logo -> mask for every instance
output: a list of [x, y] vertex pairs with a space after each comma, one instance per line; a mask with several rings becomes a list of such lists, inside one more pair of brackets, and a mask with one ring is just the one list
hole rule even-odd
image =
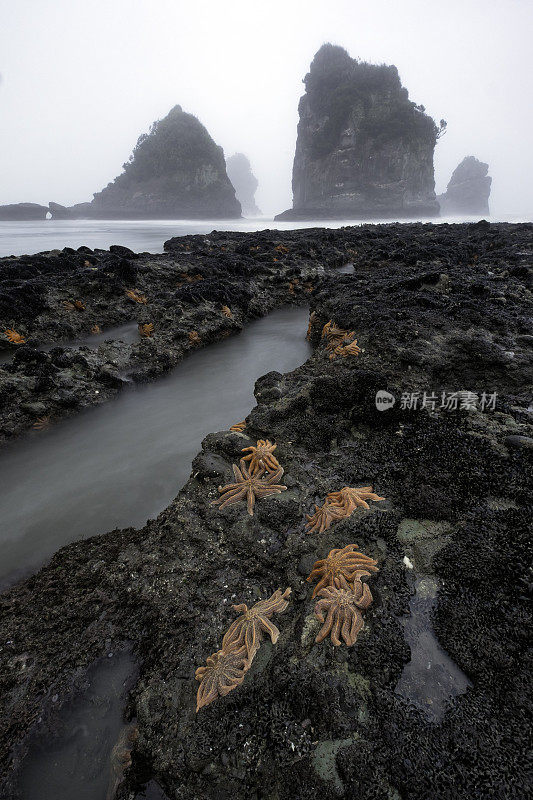
[[390, 393], [384, 390], [379, 390], [376, 394], [375, 403], [377, 410], [381, 411], [385, 411], [394, 406], [395, 402], [395, 397]]

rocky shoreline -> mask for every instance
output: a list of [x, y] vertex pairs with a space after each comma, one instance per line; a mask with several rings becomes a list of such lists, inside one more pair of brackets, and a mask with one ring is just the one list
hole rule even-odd
[[[33, 270], [30, 282], [11, 286], [11, 316], [0, 309], [2, 323], [28, 336], [10, 365], [0, 367], [3, 402], [18, 390], [8, 381], [32, 382], [41, 374], [36, 362], [45, 355], [52, 383], [65, 367], [30, 344], [71, 337], [85, 333], [89, 323], [153, 322], [157, 336], [128, 349], [116, 343], [99, 347], [87, 384], [94, 388], [115, 347], [119, 369], [140, 380], [153, 379], [182, 358], [193, 323], [204, 345], [285, 301], [311, 304], [313, 356], [292, 374], [270, 373], [256, 381], [256, 404], [242, 433], [226, 431], [209, 434], [192, 465], [191, 478], [170, 506], [142, 529], [116, 530], [63, 548], [34, 576], [0, 596], [0, 785], [2, 797], [17, 799], [19, 774], [34, 736], [54, 736], [57, 714], [95, 662], [125, 647], [134, 649], [140, 677], [130, 693], [126, 714], [139, 727], [131, 764], [115, 796], [134, 798], [140, 786], [153, 778], [171, 800], [302, 800], [311, 796], [422, 800], [430, 798], [525, 798], [528, 794], [527, 740], [531, 659], [527, 644], [532, 582], [530, 532], [533, 453], [531, 332], [533, 225], [473, 225], [371, 225], [337, 230], [269, 231], [252, 234], [221, 233], [170, 240], [163, 256], [92, 252], [41, 255], [0, 261], [14, 283], [21, 269]], [[375, 601], [365, 613], [365, 626], [353, 647], [313, 643], [319, 627], [306, 578], [316, 558], [353, 543], [380, 566], [370, 585]], [[264, 642], [243, 684], [195, 715], [195, 670], [214, 651], [234, 618], [232, 603], [252, 603], [291, 586], [291, 603], [276, 622], [282, 632], [276, 645]], [[437, 588], [431, 620], [438, 642], [472, 685], [448, 703], [446, 713], [437, 722], [413, 696], [395, 691], [411, 655], [402, 624], [420, 575]], [[221, 510], [211, 505], [245, 448], [265, 438], [275, 441], [287, 491], [258, 501], [253, 518], [240, 503]], [[329, 491], [369, 484], [386, 500], [339, 521], [323, 533], [307, 534], [304, 520]], [[329, 359], [320, 330], [329, 319], [354, 332], [363, 351], [358, 357]], [[2, 420], [4, 442], [29, 426], [32, 417], [13, 401]], [[74, 410], [91, 403], [80, 381], [69, 378]], [[146, 295], [149, 304], [138, 309], [123, 294], [129, 287]], [[58, 311], [62, 301], [82, 298], [84, 312]], [[375, 405], [380, 390], [396, 400], [385, 412]], [[353, 262], [353, 274], [337, 274], [331, 267]], [[203, 279], [174, 286], [180, 272]], [[40, 398], [49, 404], [52, 390], [44, 384]], [[232, 309], [233, 321], [222, 315], [222, 304]], [[63, 346], [56, 358], [71, 356]]]

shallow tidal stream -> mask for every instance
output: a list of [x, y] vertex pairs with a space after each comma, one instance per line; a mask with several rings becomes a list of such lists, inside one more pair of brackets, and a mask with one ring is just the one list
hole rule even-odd
[[282, 372], [291, 371], [304, 362], [311, 351], [305, 337], [308, 319], [308, 308], [291, 308], [278, 310], [249, 324], [242, 333], [190, 355], [169, 374], [153, 383], [126, 390], [116, 399], [60, 423], [47, 430], [19, 441], [0, 455], [0, 492], [1, 546], [0, 587], [4, 587], [38, 567], [65, 544], [119, 527], [140, 526], [167, 506], [189, 477], [192, 460], [200, 448], [202, 439], [210, 432], [225, 429], [244, 418], [255, 404], [253, 390], [256, 379], [273, 369]]

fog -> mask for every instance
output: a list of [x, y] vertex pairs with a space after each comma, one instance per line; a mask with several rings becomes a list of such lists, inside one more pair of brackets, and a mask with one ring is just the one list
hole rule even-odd
[[237, 151], [247, 153], [259, 182], [257, 204], [268, 215], [291, 206], [291, 172], [296, 136], [298, 99], [303, 92], [302, 80], [317, 49], [327, 40], [345, 47], [351, 56], [377, 63], [395, 63], [412, 99], [436, 119], [446, 118], [449, 130], [436, 146], [435, 163], [437, 193], [444, 190], [453, 169], [466, 154], [488, 162], [493, 180], [491, 207], [494, 218], [503, 215], [532, 216], [533, 161], [529, 147], [533, 120], [530, 52], [533, 11], [532, 0], [448, 0], [438, 3], [421, 0], [316, 0], [258, 3], [251, 0], [197, 0], [193, 3], [175, 0], [0, 0], [0, 203], [28, 201], [69, 204], [88, 200], [119, 173], [140, 134], [177, 104], [198, 117], [228, 156]]

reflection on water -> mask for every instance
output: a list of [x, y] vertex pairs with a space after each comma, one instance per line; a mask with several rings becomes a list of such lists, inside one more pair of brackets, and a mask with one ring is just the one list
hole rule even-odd
[[190, 475], [191, 462], [207, 433], [224, 429], [244, 418], [255, 404], [253, 389], [256, 378], [272, 370], [290, 371], [304, 362], [311, 350], [305, 338], [309, 310], [301, 308], [285, 308], [253, 322], [241, 334], [192, 354], [168, 375], [154, 383], [128, 390], [112, 401], [19, 442], [0, 455], [0, 517], [1, 579], [5, 584], [40, 564], [64, 544], [118, 527], [140, 526], [167, 506]]
[[438, 591], [438, 583], [434, 577], [426, 576], [415, 579], [415, 593], [410, 602], [410, 614], [404, 621], [406, 640], [411, 649], [411, 661], [405, 666], [397, 685], [395, 691], [421, 709], [427, 718], [437, 723], [445, 714], [448, 702], [455, 697], [465, 693], [467, 687], [472, 685], [466, 676], [441, 647], [434, 634], [431, 619], [431, 613]]
[[[84, 220], [0, 221], [0, 256], [28, 254], [67, 247], [77, 248], [83, 245], [93, 248], [108, 249], [111, 244], [120, 244], [138, 252], [163, 253], [163, 242], [171, 237], [193, 234], [207, 234], [214, 230], [251, 232], [267, 229], [291, 230], [311, 227], [336, 228], [348, 225], [368, 224], [373, 221], [349, 220], [275, 221], [267, 216], [253, 219], [227, 220]], [[480, 217], [442, 217], [430, 221], [434, 223], [478, 221]], [[504, 215], [490, 221], [526, 222], [527, 218], [509, 215]], [[400, 220], [406, 223], [420, 220]]]
[[106, 800], [110, 786], [115, 785], [112, 757], [113, 747], [119, 739], [123, 727], [123, 712], [126, 699], [126, 688], [136, 668], [135, 662], [130, 652], [123, 652], [100, 661], [88, 674], [88, 688], [63, 706], [49, 722], [54, 735], [40, 733], [30, 745], [28, 755], [23, 763], [19, 783], [22, 800]]

